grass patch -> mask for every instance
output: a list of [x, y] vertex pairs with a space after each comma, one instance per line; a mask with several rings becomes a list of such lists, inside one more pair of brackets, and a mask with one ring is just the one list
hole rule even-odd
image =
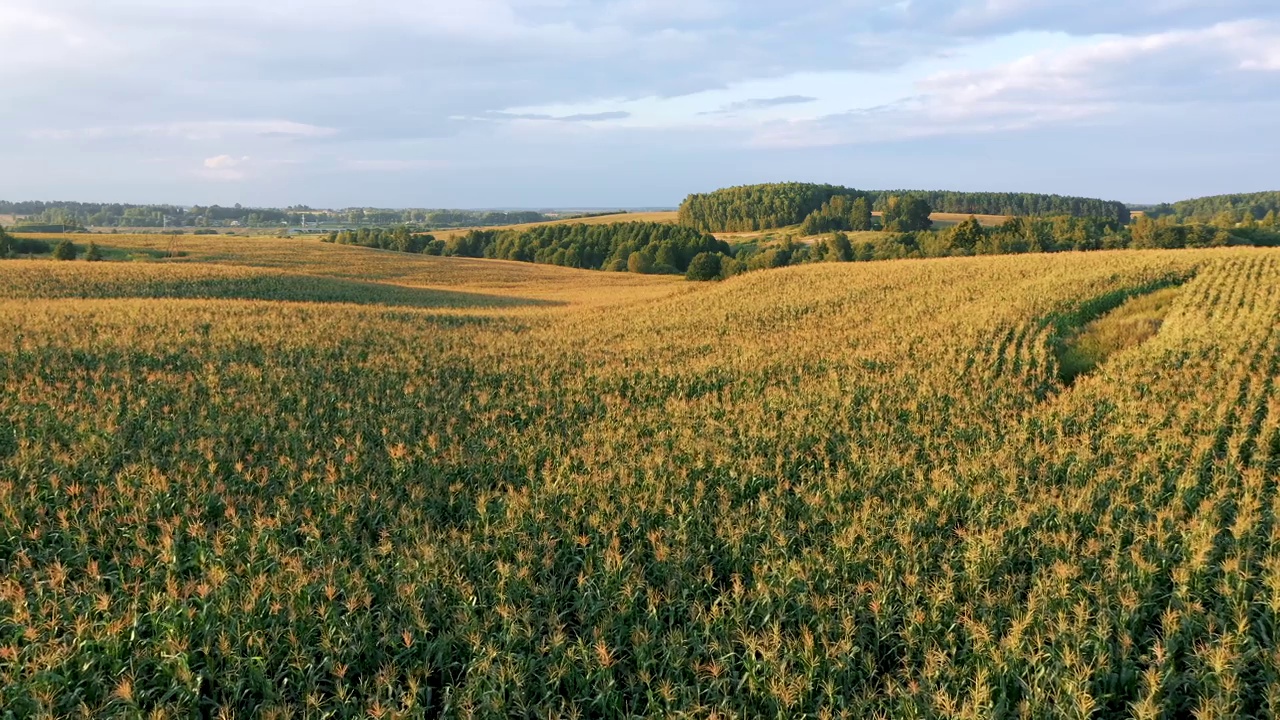
[[1130, 298], [1118, 307], [1081, 327], [1077, 332], [1064, 338], [1058, 349], [1059, 373], [1064, 385], [1070, 385], [1081, 375], [1091, 372], [1113, 355], [1144, 342], [1159, 332], [1180, 291], [1180, 287], [1174, 286]]

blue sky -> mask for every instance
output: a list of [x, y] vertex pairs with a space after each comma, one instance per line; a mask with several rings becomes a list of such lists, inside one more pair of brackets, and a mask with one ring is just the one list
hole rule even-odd
[[910, 188], [1055, 192], [1147, 203], [1215, 193], [1279, 189], [1280, 4], [1272, 0], [803, 0], [756, 2], [679, 0], [0, 0], [0, 198], [273, 205], [428, 207], [675, 206], [686, 194], [734, 184], [790, 180], [829, 182], [871, 189]]

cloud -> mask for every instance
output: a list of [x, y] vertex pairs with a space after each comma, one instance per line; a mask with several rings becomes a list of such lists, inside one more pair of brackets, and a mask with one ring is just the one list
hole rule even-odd
[[1127, 33], [1146, 34], [1198, 28], [1245, 19], [1275, 19], [1280, 17], [1280, 7], [1272, 0], [1214, 0], [1208, 3], [1197, 0], [1099, 0], [1080, 2], [1046, 2], [1042, 0], [970, 0], [956, 4], [942, 0], [919, 0], [911, 4], [920, 14], [936, 13], [945, 19], [944, 28], [963, 34], [979, 33], [984, 34], [1013, 32], [1020, 30], [1050, 30], [1081, 34]]
[[283, 120], [240, 120], [228, 121], [177, 122], [162, 124], [148, 124], [125, 126], [103, 126], [66, 129], [38, 129], [28, 134], [32, 139], [60, 141], [77, 140], [86, 141], [119, 138], [171, 138], [190, 141], [217, 140], [236, 137], [253, 136], [267, 138], [305, 138], [314, 139], [331, 137], [337, 133], [336, 129]]
[[232, 182], [245, 180], [248, 176], [248, 170], [252, 159], [248, 156], [237, 157], [225, 154], [204, 159], [202, 171], [198, 174], [205, 178], [218, 181]]
[[913, 94], [891, 104], [830, 115], [813, 120], [768, 123], [755, 132], [750, 143], [757, 147], [788, 148], [869, 143], [945, 135], [1005, 132], [1046, 126], [1111, 121], [1143, 111], [1215, 103], [1227, 106], [1280, 99], [1279, 24], [1260, 20], [1219, 24], [1208, 28], [1105, 39], [1060, 51], [1039, 53], [987, 69], [937, 73], [916, 83]]
[[790, 95], [782, 97], [750, 99], [730, 103], [717, 110], [701, 113], [703, 115], [730, 114], [746, 111], [764, 109], [782, 106], [816, 102], [818, 98], [809, 96], [795, 95]]
[[245, 156], [238, 158], [225, 154], [214, 157], [208, 158], [203, 163], [205, 168], [215, 170], [231, 169], [242, 165], [250, 161], [251, 157]]
[[1275, 48], [1280, 46], [1280, 23], [1247, 21], [1219, 24], [1209, 28], [1109, 39], [1059, 52], [1030, 55], [1015, 62], [985, 70], [943, 73], [922, 82], [920, 90], [959, 113], [981, 112], [984, 106], [1007, 104], [1038, 107], [1098, 104], [1106, 106], [1139, 103], [1199, 102], [1215, 100], [1248, 100], [1267, 90], [1272, 98], [1280, 88], [1280, 77], [1266, 72], [1247, 74], [1241, 70], [1266, 70], [1274, 58]]
[[631, 113], [624, 111], [612, 111], [608, 112], [575, 114], [552, 119], [562, 122], [600, 122], [604, 121], [625, 119], [630, 117]]
[[593, 113], [581, 113], [557, 116], [549, 114], [534, 113], [493, 112], [485, 114], [484, 119], [512, 121], [537, 121], [577, 123], [601, 122], [631, 118], [631, 113], [626, 111], [608, 111]]
[[[664, 0], [329, 0], [303, 6], [298, 0], [0, 0], [0, 71], [5, 102], [0, 137], [37, 139], [31, 158], [0, 182], [0, 195], [25, 194], [36, 180], [90, 196], [119, 192], [119, 168], [143, 155], [175, 158], [169, 177], [154, 169], [135, 183], [138, 200], [157, 192], [200, 195], [207, 187], [191, 180], [191, 158], [215, 157], [229, 149], [255, 160], [244, 168], [197, 168], [197, 174], [240, 172], [282, 188], [365, 191], [343, 178], [344, 158], [370, 158], [364, 182], [376, 171], [434, 177], [446, 191], [461, 160], [495, 175], [541, 148], [555, 158], [590, 136], [604, 136], [665, 168], [679, 165], [673, 147], [798, 147], [1122, 120], [1134, 109], [1203, 102], [1234, 108], [1277, 96], [1279, 2], [1264, 0], [812, 0], [801, 3]], [[963, 59], [967, 50], [1029, 31], [1087, 49], [1024, 53], [1029, 59], [1010, 64], [1008, 56]], [[857, 74], [876, 87], [842, 92], [789, 81], [827, 73]], [[882, 79], [939, 58], [952, 58], [949, 72], [905, 77], [886, 90]], [[431, 163], [456, 148], [449, 174]], [[790, 107], [814, 119], [781, 120]], [[484, 184], [475, 193], [501, 192]]]

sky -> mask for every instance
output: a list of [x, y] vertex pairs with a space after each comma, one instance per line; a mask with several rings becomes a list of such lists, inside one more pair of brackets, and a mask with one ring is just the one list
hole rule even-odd
[[1280, 1], [1264, 0], [338, 0], [0, 0], [0, 198], [144, 203], [477, 208], [674, 207], [688, 193], [757, 182], [826, 182], [866, 189], [932, 189], [1049, 192], [1149, 203], [1222, 193], [1280, 189]]

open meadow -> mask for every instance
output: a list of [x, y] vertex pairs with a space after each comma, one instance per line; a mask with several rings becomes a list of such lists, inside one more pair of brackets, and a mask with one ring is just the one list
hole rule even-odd
[[[746, 273], [717, 284], [500, 261], [401, 254], [301, 239], [181, 237], [175, 258], [135, 262], [0, 261], [0, 717], [547, 717], [1142, 718], [1275, 716], [1280, 710], [1280, 495], [1280, 251], [1250, 248], [1072, 253], [810, 265]], [[99, 236], [107, 251], [151, 259], [170, 250], [165, 236]], [[1082, 329], [1112, 348], [1063, 365], [1064, 344]], [[1117, 306], [1132, 314], [1105, 325]]]

